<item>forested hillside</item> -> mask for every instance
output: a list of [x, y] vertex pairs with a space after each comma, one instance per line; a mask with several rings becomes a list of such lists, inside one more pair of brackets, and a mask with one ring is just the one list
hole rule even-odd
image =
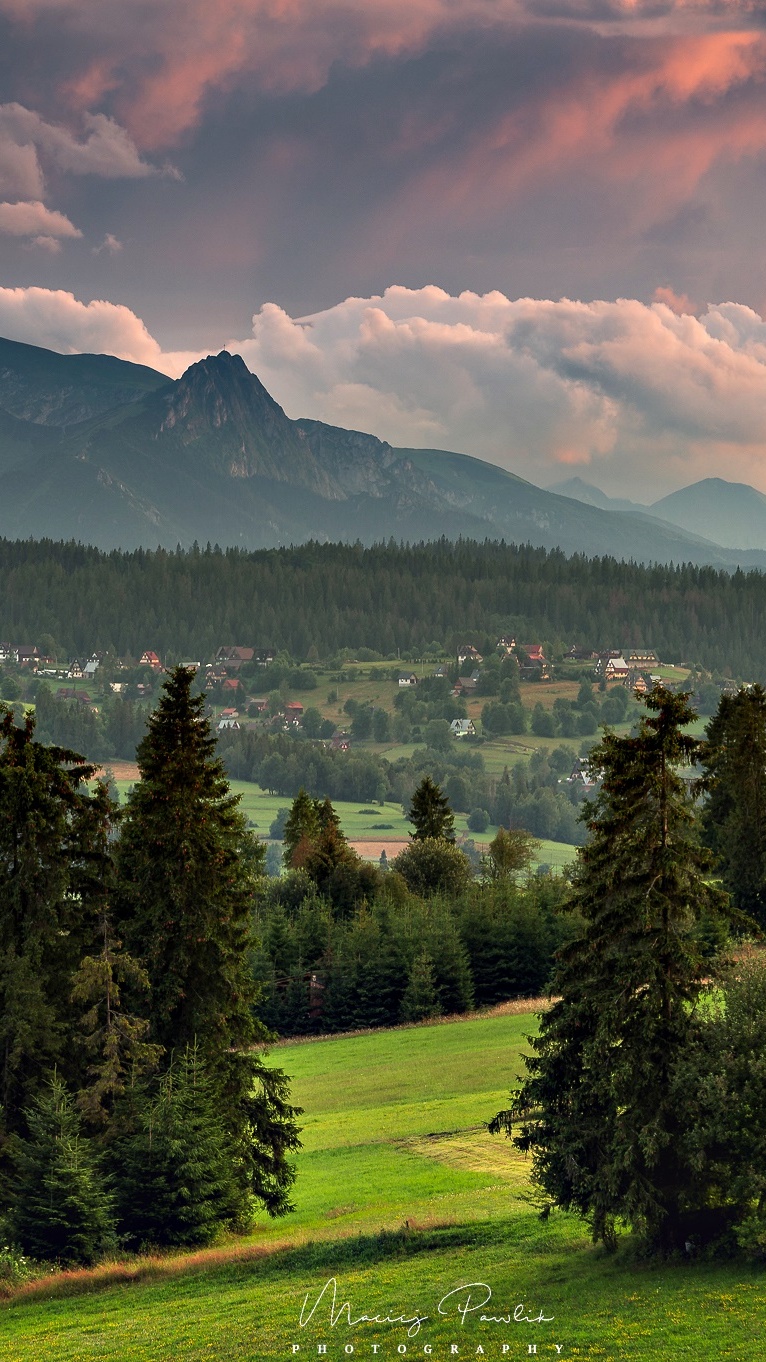
[[520, 545], [442, 541], [414, 546], [315, 544], [254, 552], [211, 548], [172, 552], [105, 553], [71, 543], [0, 541], [0, 637], [31, 643], [48, 636], [65, 655], [87, 654], [96, 649], [137, 657], [148, 647], [157, 650], [165, 661], [208, 658], [222, 643], [287, 649], [294, 658], [331, 657], [343, 648], [375, 650], [380, 656], [418, 656], [433, 643], [448, 651], [466, 640], [493, 648], [498, 632], [514, 632], [522, 640], [544, 640], [553, 654], [573, 644], [592, 647], [652, 646], [664, 660], [699, 664], [712, 671], [747, 680], [766, 680], [766, 580], [761, 573], [683, 566], [644, 567], [607, 558], [587, 559]]

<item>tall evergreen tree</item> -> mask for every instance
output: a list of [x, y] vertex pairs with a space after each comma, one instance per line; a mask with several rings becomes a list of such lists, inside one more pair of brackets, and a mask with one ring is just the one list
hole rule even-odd
[[95, 911], [93, 900], [94, 887], [106, 871], [108, 852], [103, 831], [109, 812], [101, 792], [91, 798], [86, 787], [94, 772], [77, 753], [36, 742], [34, 720], [29, 717], [21, 728], [15, 725], [12, 713], [5, 708], [0, 717], [0, 878], [3, 888], [0, 910], [0, 1097], [7, 1131], [24, 1131], [24, 1110], [40, 1087], [45, 1073], [58, 1061], [71, 1068], [73, 1057], [66, 1044], [70, 1020], [69, 984], [72, 972], [91, 936]]
[[409, 835], [416, 841], [431, 839], [455, 840], [454, 827], [454, 817], [448, 798], [430, 776], [424, 775], [413, 795], [408, 817], [415, 827], [415, 832]]
[[289, 1209], [288, 1193], [294, 1174], [286, 1156], [297, 1144], [296, 1110], [289, 1105], [287, 1081], [281, 1072], [267, 1067], [251, 1047], [268, 1038], [254, 1014], [256, 998], [250, 967], [251, 880], [248, 857], [240, 855], [246, 832], [237, 797], [231, 794], [205, 712], [204, 696], [192, 694], [193, 672], [178, 666], [168, 677], [137, 754], [141, 778], [129, 797], [117, 850], [119, 925], [128, 949], [145, 965], [151, 988], [151, 1041], [164, 1047], [168, 1059], [175, 1050], [197, 1043], [217, 1091], [241, 1181], [243, 1216], [248, 1196], [259, 1198], [273, 1215]]
[[122, 1119], [129, 1130], [113, 1150], [119, 1226], [132, 1245], [193, 1246], [209, 1243], [220, 1227], [236, 1219], [239, 1211], [237, 1182], [226, 1124], [219, 1107], [218, 1095], [196, 1046], [189, 1046], [175, 1059], [154, 1093], [144, 1088], [131, 1095]]
[[715, 854], [726, 887], [736, 908], [755, 919], [762, 928], [766, 928], [766, 692], [759, 684], [731, 695], [722, 695], [717, 712], [708, 725], [702, 755], [704, 782], [708, 796], [703, 818], [706, 842]]
[[618, 737], [608, 732], [590, 757], [591, 769], [602, 771], [602, 789], [588, 809], [589, 840], [579, 853], [569, 906], [583, 915], [585, 933], [564, 949], [552, 989], [561, 999], [543, 1016], [526, 1077], [509, 1110], [498, 1114], [490, 1128], [514, 1133], [516, 1147], [533, 1153], [533, 1177], [551, 1202], [589, 1218], [595, 1240], [613, 1244], [617, 1217], [645, 1233], [653, 1245], [667, 1249], [683, 1243], [685, 1214], [689, 1213], [692, 1179], [679, 1149], [683, 1116], [670, 1096], [673, 1065], [689, 1039], [690, 1005], [699, 993], [702, 970], [694, 929], [702, 911], [725, 912], [724, 896], [709, 884], [709, 859], [698, 842], [692, 795], [678, 770], [696, 759], [700, 743], [683, 731], [695, 716], [686, 697], [657, 687], [645, 698], [651, 716], [642, 719], [636, 736]]
[[95, 1260], [114, 1238], [111, 1204], [91, 1142], [82, 1137], [80, 1118], [60, 1076], [54, 1073], [50, 1083], [37, 1096], [26, 1114], [29, 1138], [20, 1142], [16, 1157], [18, 1173], [9, 1219], [10, 1232], [24, 1250], [35, 1258], [87, 1264]]

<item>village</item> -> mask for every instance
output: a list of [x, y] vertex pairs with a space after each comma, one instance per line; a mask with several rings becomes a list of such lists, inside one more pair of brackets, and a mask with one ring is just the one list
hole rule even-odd
[[[222, 644], [208, 661], [183, 660], [183, 664], [196, 671], [209, 700], [209, 712], [219, 732], [254, 728], [298, 734], [327, 742], [335, 749], [348, 751], [355, 740], [374, 737], [361, 722], [347, 722], [355, 707], [352, 696], [347, 711], [337, 710], [337, 692], [320, 701], [311, 694], [320, 679], [364, 690], [356, 706], [396, 715], [397, 697], [406, 692], [441, 696], [455, 701], [454, 712], [448, 719], [450, 734], [456, 740], [477, 738], [482, 730], [483, 701], [495, 699], [501, 691], [500, 678], [513, 680], [518, 696], [545, 710], [565, 700], [567, 690], [585, 680], [600, 688], [619, 686], [640, 696], [671, 671], [676, 681], [686, 673], [672, 664], [663, 665], [654, 649], [587, 649], [574, 646], [553, 662], [541, 643], [518, 644], [513, 636], [501, 635], [491, 655], [485, 657], [472, 642], [459, 645], [451, 658], [430, 665], [423, 657], [408, 667], [390, 667], [391, 657], [361, 664], [351, 655], [340, 662], [299, 664], [272, 648]], [[136, 658], [116, 657], [98, 650], [62, 661], [35, 645], [0, 642], [0, 663], [5, 677], [3, 700], [19, 699], [31, 677], [46, 681], [56, 701], [73, 702], [96, 711], [107, 694], [141, 702], [151, 702], [167, 666], [177, 662], [148, 647]], [[360, 688], [358, 682], [365, 680], [375, 685]]]

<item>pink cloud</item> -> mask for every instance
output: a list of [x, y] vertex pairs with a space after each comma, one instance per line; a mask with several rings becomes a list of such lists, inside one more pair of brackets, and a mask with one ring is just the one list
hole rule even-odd
[[0, 233], [12, 236], [54, 238], [80, 238], [83, 234], [65, 215], [57, 211], [49, 209], [40, 201], [15, 202], [0, 203]]

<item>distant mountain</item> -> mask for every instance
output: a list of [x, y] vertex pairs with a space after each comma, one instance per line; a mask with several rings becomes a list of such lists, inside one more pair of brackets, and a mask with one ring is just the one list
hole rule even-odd
[[459, 538], [502, 539], [583, 554], [660, 561], [766, 566], [766, 553], [727, 552], [708, 540], [646, 513], [605, 508], [540, 489], [500, 468], [466, 455], [438, 450], [397, 449], [371, 435], [307, 419], [291, 420], [239, 357], [225, 352], [193, 364], [177, 382], [146, 368], [103, 356], [66, 356], [0, 340], [0, 470], [3, 474], [0, 536], [82, 540], [106, 549], [190, 545], [195, 542], [256, 548], [307, 541]]
[[629, 513], [646, 513], [648, 508], [644, 505], [626, 499], [610, 497], [597, 487], [577, 476], [551, 485], [547, 490], [581, 502], [604, 509], [622, 511]]
[[717, 478], [703, 480], [664, 497], [649, 508], [651, 514], [693, 533], [713, 538], [716, 542], [735, 549], [766, 549], [766, 496], [749, 485], [730, 482]]

